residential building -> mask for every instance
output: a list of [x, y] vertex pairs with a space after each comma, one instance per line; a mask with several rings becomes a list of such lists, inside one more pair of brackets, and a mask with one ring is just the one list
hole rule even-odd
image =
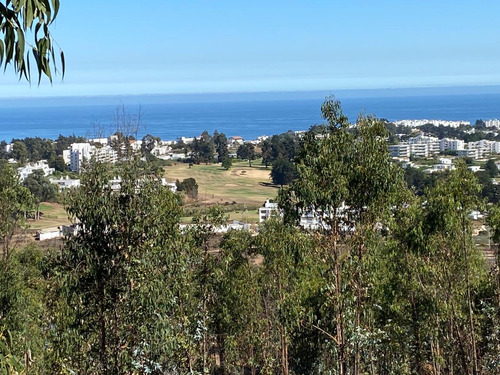
[[439, 142], [440, 152], [449, 151], [455, 151], [462, 150], [465, 148], [465, 144], [463, 140], [455, 139], [444, 138], [439, 140]]
[[479, 150], [475, 149], [464, 149], [462, 150], [458, 150], [457, 152], [457, 156], [462, 157], [470, 157], [474, 159], [480, 158], [479, 157]]
[[67, 175], [66, 177], [58, 179], [49, 179], [49, 181], [53, 184], [57, 185], [58, 187], [59, 192], [60, 192], [66, 189], [72, 188], [76, 188], [80, 186], [80, 179], [70, 179]]
[[394, 145], [389, 145], [388, 147], [390, 156], [396, 158], [409, 158], [410, 156], [410, 145], [407, 143], [402, 143]]
[[244, 143], [244, 139], [240, 136], [233, 136], [228, 139], [228, 144], [231, 146], [239, 145], [243, 145]]
[[50, 168], [46, 160], [42, 160], [37, 162], [31, 163], [29, 163], [23, 167], [18, 168], [17, 171], [21, 182], [36, 170], [42, 170], [44, 174], [44, 176], [48, 176], [54, 173], [55, 169], [54, 168]]
[[88, 143], [73, 143], [70, 148], [70, 170], [76, 172], [80, 172], [84, 161], [89, 161], [92, 159], [99, 162], [108, 163], [116, 163], [117, 159], [117, 153], [111, 146], [107, 146], [97, 147]]
[[259, 222], [263, 222], [270, 218], [273, 214], [274, 213], [275, 215], [278, 211], [278, 204], [267, 199], [263, 206], [259, 208]]

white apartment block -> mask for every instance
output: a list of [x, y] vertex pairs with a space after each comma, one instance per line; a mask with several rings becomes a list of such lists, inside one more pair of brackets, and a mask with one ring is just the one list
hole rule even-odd
[[457, 156], [462, 157], [470, 157], [474, 159], [480, 158], [479, 157], [479, 150], [475, 149], [464, 149], [462, 150], [458, 150], [457, 152]]
[[500, 151], [500, 142], [495, 141], [483, 140], [485, 139], [475, 142], [469, 142], [468, 145], [468, 149], [471, 149], [478, 150], [479, 156], [480, 158], [488, 154], [495, 153], [499, 153]]
[[419, 119], [413, 119], [415, 120], [408, 119], [396, 121], [393, 123], [398, 126], [419, 127], [427, 124], [431, 124], [435, 126], [441, 126], [457, 128], [463, 125], [471, 125], [470, 121], [457, 121], [441, 120]]
[[463, 140], [455, 139], [444, 138], [439, 140], [439, 144], [440, 150], [441, 152], [446, 151], [455, 151], [462, 150], [465, 148], [465, 144]]
[[500, 128], [500, 120], [498, 119], [492, 119], [484, 121], [486, 126], [487, 127], [491, 127]]
[[19, 177], [19, 178], [21, 182], [25, 180], [25, 178], [32, 174], [35, 170], [42, 170], [44, 174], [44, 176], [48, 176], [54, 173], [55, 169], [54, 168], [50, 168], [46, 160], [42, 160], [37, 162], [31, 163], [29, 163], [23, 167], [21, 167], [17, 169]]
[[420, 143], [415, 144], [411, 144], [406, 142], [401, 143], [396, 145], [389, 145], [389, 152], [391, 157], [400, 158], [408, 158], [412, 155], [418, 157], [429, 157], [431, 154], [430, 150], [429, 145], [425, 143], [419, 144]]
[[427, 144], [428, 148], [428, 153], [432, 155], [436, 154], [440, 152], [440, 146], [439, 139], [436, 137], [431, 136], [427, 136], [423, 134], [419, 134], [419, 135], [414, 137], [410, 137], [407, 142], [411, 145], [414, 145]]
[[89, 161], [92, 159], [99, 162], [110, 163], [116, 163], [117, 159], [117, 152], [108, 146], [97, 147], [88, 143], [73, 143], [70, 148], [70, 170], [76, 172], [80, 172], [82, 165], [85, 160]]
[[389, 145], [388, 147], [390, 156], [394, 158], [409, 158], [410, 156], [410, 145], [407, 143], [402, 143], [394, 145]]

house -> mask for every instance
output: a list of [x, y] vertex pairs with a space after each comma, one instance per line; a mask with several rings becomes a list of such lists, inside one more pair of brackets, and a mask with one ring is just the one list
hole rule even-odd
[[263, 206], [259, 208], [259, 222], [263, 222], [269, 219], [273, 214], [274, 213], [278, 213], [278, 204], [267, 199]]
[[58, 187], [59, 192], [69, 188], [75, 188], [80, 186], [80, 179], [70, 179], [68, 175], [66, 177], [58, 179], [49, 179], [49, 181], [53, 184], [57, 185]]
[[175, 193], [177, 190], [177, 186], [175, 182], [167, 182], [165, 178], [162, 178], [161, 181], [163, 186], [164, 186], [168, 187], [171, 191], [171, 192]]
[[243, 145], [244, 143], [244, 139], [240, 136], [233, 136], [228, 139], [228, 142], [231, 147], [232, 146]]
[[42, 170], [44, 174], [44, 176], [48, 176], [54, 173], [55, 169], [54, 168], [50, 168], [46, 160], [42, 160], [34, 163], [29, 163], [23, 167], [18, 168], [18, 174], [21, 182], [25, 180], [25, 178], [32, 174], [35, 170]]

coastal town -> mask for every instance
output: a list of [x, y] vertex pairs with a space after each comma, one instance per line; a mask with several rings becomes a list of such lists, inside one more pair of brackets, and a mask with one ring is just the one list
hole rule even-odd
[[[20, 139], [4, 145], [4, 158], [10, 163], [18, 165], [17, 171], [21, 184], [33, 173], [40, 174], [56, 187], [59, 194], [80, 186], [80, 175], [85, 172], [86, 162], [95, 161], [113, 164], [125, 158], [127, 154], [142, 155], [142, 159], [147, 162], [160, 162], [166, 174], [161, 180], [174, 193], [178, 190], [179, 180], [169, 177], [169, 166], [173, 164], [184, 166], [192, 171], [196, 150], [194, 144], [204, 139], [211, 142], [222, 135], [225, 149], [221, 155], [219, 147], [208, 150], [209, 155], [205, 163], [223, 163], [223, 158], [236, 161], [248, 159], [251, 167], [252, 160], [260, 158], [262, 164], [275, 162], [276, 158], [266, 159], [266, 149], [273, 138], [269, 136], [261, 136], [253, 140], [246, 140], [239, 136], [232, 136], [226, 139], [223, 133], [210, 136], [205, 131], [200, 137], [181, 137], [176, 140], [164, 140], [148, 135], [141, 140], [116, 134], [101, 138], [79, 139], [66, 147], [58, 157], [62, 162], [57, 165], [44, 159], [35, 160], [31, 157], [30, 162], [23, 164], [19, 158]], [[496, 119], [480, 120], [473, 127], [468, 121], [420, 120], [401, 120], [386, 124], [390, 134], [388, 147], [390, 156], [406, 170], [411, 169], [420, 173], [430, 174], [454, 169], [456, 159], [466, 159], [469, 169], [475, 172], [483, 172], [486, 161], [493, 160], [497, 169], [500, 165], [496, 155], [500, 153], [500, 140], [494, 140], [500, 133], [500, 121]], [[221, 232], [233, 229], [251, 229], [278, 212], [277, 204], [273, 200], [278, 191], [274, 189], [265, 191], [260, 205], [256, 204], [258, 198], [252, 202], [244, 197], [239, 198], [237, 203], [246, 205], [244, 211], [254, 210], [255, 214], [231, 220], [217, 230]], [[39, 240], [60, 238], [74, 230], [75, 223], [62, 223], [57, 227], [39, 228], [34, 236]], [[323, 224], [319, 214], [312, 209], [303, 213], [299, 225], [308, 229], [319, 229]], [[260, 183], [274, 183], [271, 170], [266, 168], [259, 170]], [[288, 148], [299, 142], [305, 131], [284, 133], [290, 140]], [[214, 200], [207, 199], [206, 194], [192, 197], [190, 204], [213, 204]], [[455, 132], [455, 137], [437, 137], [444, 128], [445, 132]], [[253, 153], [251, 157], [240, 150], [250, 146]], [[115, 186], [119, 186], [121, 177], [117, 176], [111, 183]], [[474, 211], [474, 218], [482, 218], [482, 213]], [[465, 138], [474, 135], [474, 141], [466, 142]], [[496, 178], [491, 178], [489, 183], [497, 185]], [[207, 190], [202, 181], [197, 181], [202, 184], [200, 191]], [[241, 174], [250, 172], [241, 167]], [[288, 159], [294, 159], [292, 153]]]

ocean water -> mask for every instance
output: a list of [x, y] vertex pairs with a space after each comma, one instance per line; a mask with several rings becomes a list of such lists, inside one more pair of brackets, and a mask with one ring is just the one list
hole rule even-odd
[[[166, 140], [173, 140], [183, 136], [199, 136], [203, 130], [224, 132], [228, 136], [238, 135], [246, 139], [254, 139], [259, 136], [277, 134], [291, 130], [306, 130], [311, 126], [322, 122], [320, 108], [324, 98], [286, 99], [275, 100], [268, 97], [264, 100], [212, 101], [207, 95], [207, 101], [187, 102], [171, 102], [145, 97], [125, 104], [126, 111], [131, 117], [141, 112], [141, 119], [137, 137], [141, 138], [148, 133]], [[12, 138], [37, 137], [56, 139], [59, 134], [93, 137], [112, 134], [116, 130], [115, 117], [117, 106], [121, 106], [120, 102], [100, 104], [98, 100], [93, 100], [91, 105], [87, 99], [75, 99], [68, 103], [61, 104], [55, 103], [37, 105], [31, 101], [29, 106], [24, 107], [22, 102], [0, 102], [0, 139], [9, 142]], [[360, 113], [371, 114], [394, 121], [404, 119], [421, 119], [464, 120], [473, 123], [478, 119], [500, 118], [500, 94], [467, 94], [455, 95], [393, 96], [343, 98], [339, 96], [344, 111], [352, 122]]]

